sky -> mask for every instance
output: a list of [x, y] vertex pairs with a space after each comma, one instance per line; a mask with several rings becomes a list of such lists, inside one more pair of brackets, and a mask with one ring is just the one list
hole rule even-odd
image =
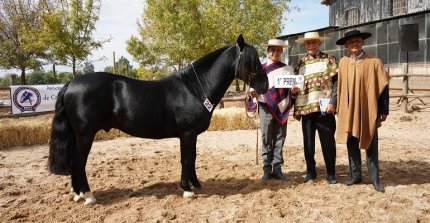
[[[134, 67], [138, 67], [138, 64], [126, 50], [126, 41], [133, 35], [138, 37], [138, 27], [137, 23], [140, 19], [143, 12], [143, 0], [129, 0], [125, 1], [113, 0], [101, 0], [102, 5], [99, 16], [99, 20], [96, 24], [96, 31], [93, 33], [95, 38], [101, 40], [112, 39], [105, 43], [101, 49], [93, 52], [89, 59], [94, 65], [96, 71], [101, 71], [107, 66], [113, 66], [113, 51], [115, 55], [116, 62], [122, 56], [128, 59]], [[299, 7], [301, 11], [294, 11], [288, 14], [285, 28], [281, 35], [285, 35], [303, 32], [317, 29], [327, 27], [329, 23], [328, 19], [329, 15], [329, 6], [321, 5], [319, 0], [292, 0], [289, 7]], [[65, 67], [61, 66], [56, 68], [59, 71], [71, 71], [71, 67]], [[10, 71], [0, 70], [0, 76], [11, 72], [19, 74], [19, 71]], [[98, 59], [105, 58], [102, 60]]]

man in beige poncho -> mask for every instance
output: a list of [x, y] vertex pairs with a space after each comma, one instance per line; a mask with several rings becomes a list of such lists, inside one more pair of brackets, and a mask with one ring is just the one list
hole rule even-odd
[[362, 49], [365, 39], [371, 37], [371, 33], [367, 33], [353, 30], [345, 33], [344, 37], [336, 41], [336, 45], [343, 45], [350, 51], [351, 55], [343, 57], [339, 62], [338, 79], [338, 92], [337, 105], [338, 123], [336, 135], [336, 139], [337, 143], [347, 143], [351, 179], [345, 183], [349, 186], [362, 183], [361, 170], [361, 153], [360, 148], [366, 150], [369, 178], [375, 190], [381, 192], [385, 191], [379, 180], [378, 147], [378, 133], [377, 129], [386, 118], [389, 111], [388, 76], [384, 69], [383, 64], [380, 59], [367, 53]]

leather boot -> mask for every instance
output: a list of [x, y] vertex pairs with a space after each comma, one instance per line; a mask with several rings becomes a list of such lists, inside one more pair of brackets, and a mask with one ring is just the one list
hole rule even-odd
[[384, 193], [385, 191], [384, 187], [377, 182], [378, 183], [372, 183], [373, 186], [375, 190], [379, 192]]
[[272, 174], [275, 179], [283, 180], [287, 180], [287, 176], [283, 174], [281, 169], [275, 169]]
[[363, 181], [362, 180], [361, 178], [353, 178], [348, 181], [346, 183], [347, 186], [351, 186], [355, 184], [359, 184]]
[[261, 179], [262, 182], [265, 182], [269, 180], [270, 178], [270, 174], [271, 176], [270, 172], [267, 172], [265, 170]]
[[328, 175], [327, 178], [327, 182], [328, 180], [329, 184], [336, 184], [337, 182], [336, 176], [334, 175]]

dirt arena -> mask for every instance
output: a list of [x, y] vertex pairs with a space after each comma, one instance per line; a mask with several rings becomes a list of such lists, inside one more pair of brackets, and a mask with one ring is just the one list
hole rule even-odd
[[349, 169], [345, 145], [337, 145], [337, 175], [339, 183], [332, 186], [326, 182], [325, 168], [319, 143], [316, 152], [318, 179], [311, 183], [302, 183], [305, 169], [300, 122], [293, 120], [289, 121], [287, 141], [284, 150], [285, 163], [283, 170], [290, 177], [288, 181], [271, 180], [266, 183], [259, 182], [262, 173], [261, 160], [256, 166], [256, 130], [250, 130], [205, 132], [198, 137], [197, 173], [202, 184], [196, 199], [184, 199], [179, 185], [180, 171], [179, 139], [154, 140], [135, 138], [122, 138], [94, 143], [87, 166], [87, 173], [90, 185], [99, 203], [89, 206], [69, 200], [70, 177], [51, 175], [47, 170], [48, 146], [18, 147], [0, 151], [0, 222], [222, 222], [430, 222], [430, 147], [428, 141], [430, 124], [429, 109], [407, 114], [400, 112], [396, 106], [392, 106], [391, 116], [379, 131], [381, 182], [385, 187], [387, 193], [377, 193], [368, 180], [364, 155], [363, 160], [363, 184], [349, 187], [343, 183], [349, 179]]

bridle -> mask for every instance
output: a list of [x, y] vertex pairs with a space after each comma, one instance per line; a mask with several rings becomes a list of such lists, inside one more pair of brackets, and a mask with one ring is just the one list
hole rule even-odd
[[[235, 45], [238, 56], [236, 60], [235, 73], [235, 78], [237, 78], [237, 76], [239, 69], [239, 65], [241, 61], [241, 57], [244, 51], [244, 48], [241, 52], [240, 48], [237, 43]], [[251, 80], [259, 73], [265, 70], [264, 69], [264, 68], [261, 69], [255, 72], [248, 74], [247, 85], [250, 86]]]

